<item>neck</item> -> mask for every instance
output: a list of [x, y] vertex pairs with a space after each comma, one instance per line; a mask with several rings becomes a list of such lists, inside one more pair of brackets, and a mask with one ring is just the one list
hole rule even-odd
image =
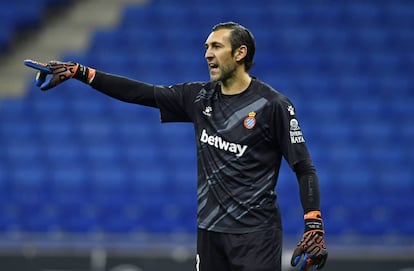
[[247, 89], [250, 84], [251, 80], [252, 80], [248, 73], [244, 72], [240, 73], [233, 76], [224, 81], [222, 81], [221, 88], [221, 92], [226, 95], [235, 95], [243, 92]]

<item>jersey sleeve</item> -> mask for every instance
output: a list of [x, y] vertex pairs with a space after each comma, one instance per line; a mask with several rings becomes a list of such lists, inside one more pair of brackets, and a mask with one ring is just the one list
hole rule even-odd
[[192, 122], [194, 114], [194, 100], [197, 93], [200, 88], [200, 84], [192, 83], [187, 83], [183, 84], [179, 84], [166, 87], [157, 87], [155, 90], [155, 97], [157, 105], [160, 111], [161, 117], [161, 122]]
[[288, 164], [293, 168], [295, 164], [305, 160], [311, 160], [306, 144], [304, 135], [300, 126], [300, 123], [296, 114], [294, 106], [288, 98], [283, 96], [275, 105], [275, 119], [273, 124], [274, 128], [275, 135], [277, 139], [277, 146], [281, 151]]

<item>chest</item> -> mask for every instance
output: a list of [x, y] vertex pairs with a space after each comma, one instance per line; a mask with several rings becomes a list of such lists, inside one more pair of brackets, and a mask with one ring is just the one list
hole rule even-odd
[[271, 141], [270, 130], [271, 116], [267, 108], [267, 100], [259, 97], [252, 99], [252, 97], [237, 97], [225, 99], [218, 97], [208, 97], [200, 100], [196, 105], [198, 113], [196, 117], [195, 128], [197, 134], [201, 142], [216, 146], [227, 146], [236, 150], [241, 150], [245, 146], [259, 145]]

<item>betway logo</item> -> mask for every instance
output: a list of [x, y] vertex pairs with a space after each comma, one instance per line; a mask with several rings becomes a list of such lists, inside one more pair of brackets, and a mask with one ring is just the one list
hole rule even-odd
[[247, 148], [247, 145], [241, 145], [236, 143], [228, 142], [224, 140], [219, 136], [212, 136], [208, 135], [205, 129], [203, 129], [202, 132], [200, 139], [201, 142], [206, 143], [218, 149], [230, 152], [235, 153], [237, 157], [241, 157], [245, 152]]

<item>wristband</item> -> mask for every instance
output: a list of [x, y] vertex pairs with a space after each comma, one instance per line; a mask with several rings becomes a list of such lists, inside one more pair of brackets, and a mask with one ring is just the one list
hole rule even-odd
[[73, 77], [74, 78], [88, 84], [90, 84], [93, 80], [95, 76], [96, 72], [96, 70], [80, 64], [78, 64], [78, 68], [75, 73]]
[[319, 211], [311, 211], [307, 213], [304, 216], [305, 229], [304, 232], [313, 231], [324, 232], [323, 222], [322, 219], [321, 212]]

